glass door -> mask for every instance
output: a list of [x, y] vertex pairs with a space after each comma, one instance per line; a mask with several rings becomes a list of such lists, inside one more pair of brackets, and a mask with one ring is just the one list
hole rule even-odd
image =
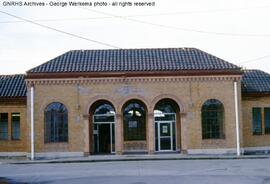
[[172, 127], [172, 122], [158, 122], [158, 127], [159, 147], [159, 151], [172, 151], [173, 149], [173, 144]]
[[94, 141], [94, 147], [95, 153], [115, 153], [115, 123], [94, 123], [94, 129], [93, 133]]
[[115, 115], [113, 114], [99, 114], [93, 116], [93, 122], [94, 126], [93, 128], [94, 148], [94, 152], [97, 153], [115, 153], [115, 124], [114, 119], [115, 121]]

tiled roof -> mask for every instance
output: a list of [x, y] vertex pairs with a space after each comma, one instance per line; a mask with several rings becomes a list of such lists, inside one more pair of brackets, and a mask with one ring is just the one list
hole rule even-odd
[[244, 72], [242, 80], [242, 92], [245, 93], [270, 93], [270, 74], [260, 70], [244, 70]]
[[70, 51], [28, 71], [27, 73], [50, 73], [73, 72], [117, 72], [160, 71], [196, 70], [240, 70], [239, 67], [214, 56], [198, 49], [192, 48], [160, 48], [158, 49], [129, 49], [107, 50], [76, 50]]
[[24, 81], [25, 75], [19, 74], [15, 74], [17, 75], [0, 75], [0, 98], [3, 97], [26, 97], [26, 92], [27, 90], [25, 80]]

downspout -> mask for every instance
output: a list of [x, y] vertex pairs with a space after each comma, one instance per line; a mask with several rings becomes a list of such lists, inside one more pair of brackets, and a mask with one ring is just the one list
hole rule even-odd
[[237, 81], [234, 81], [234, 92], [235, 108], [235, 115], [236, 121], [235, 119], [236, 133], [236, 140], [237, 152], [237, 156], [240, 156], [241, 152], [240, 151], [240, 139], [239, 124], [239, 114], [238, 99], [238, 94]]
[[34, 137], [35, 137], [34, 134], [34, 86], [31, 86], [31, 91], [30, 89], [31, 97], [31, 160], [34, 160]]

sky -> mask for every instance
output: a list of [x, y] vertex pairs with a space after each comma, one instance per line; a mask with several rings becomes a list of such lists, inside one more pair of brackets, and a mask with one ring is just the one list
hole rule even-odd
[[[154, 7], [114, 7], [110, 6], [102, 7], [65, 7], [5, 6], [6, 1], [0, 0], [0, 74], [7, 74], [24, 73], [28, 70], [70, 50], [87, 49], [139, 48], [194, 47], [203, 50], [227, 61], [247, 69], [260, 69], [270, 73], [270, 0], [128, 0], [130, 2], [140, 1], [145, 2], [156, 2]], [[99, 0], [72, 0], [83, 2], [95, 2]], [[36, 0], [34, 1], [49, 3], [51, 0]], [[109, 0], [101, 0], [98, 2], [114, 2]], [[124, 2], [124, 0], [113, 0], [117, 2]], [[69, 0], [61, 0], [63, 2], [69, 2]], [[54, 0], [57, 4], [60, 0]]]

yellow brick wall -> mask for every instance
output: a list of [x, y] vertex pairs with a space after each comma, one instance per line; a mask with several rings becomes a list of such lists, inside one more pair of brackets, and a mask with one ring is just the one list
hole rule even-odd
[[[130, 99], [142, 99], [148, 109], [148, 113], [152, 113], [154, 105], [153, 102], [158, 96], [169, 97], [171, 96], [176, 97], [181, 105], [181, 113], [184, 113], [184, 126], [187, 126], [188, 131], [184, 139], [187, 145], [187, 149], [223, 148], [235, 148], [236, 144], [235, 121], [234, 95], [233, 84], [233, 80], [181, 81], [175, 81], [170, 80], [155, 82], [150, 81], [144, 82], [131, 82], [119, 83], [121, 82], [109, 83], [104, 82], [89, 84], [35, 84], [35, 113], [36, 151], [41, 152], [60, 151], [83, 152], [87, 146], [87, 141], [85, 141], [85, 121], [83, 116], [88, 114], [90, 105], [99, 99], [108, 100], [114, 105], [117, 114], [122, 114], [121, 109], [123, 104]], [[48, 104], [53, 102], [61, 102], [67, 107], [68, 112], [69, 143], [54, 143], [44, 144], [44, 110]], [[224, 104], [225, 112], [225, 140], [202, 140], [201, 127], [201, 106], [207, 99], [218, 99]], [[28, 94], [28, 128], [30, 125], [30, 100]], [[238, 101], [240, 105], [241, 98], [239, 80], [238, 83]], [[179, 129], [177, 135], [182, 134]], [[184, 135], [180, 135], [182, 140]], [[240, 124], [242, 127], [241, 120], [240, 116]], [[241, 106], [239, 110], [241, 111]]]
[[[0, 140], [0, 152], [26, 152], [28, 151], [27, 140], [26, 116], [26, 105], [19, 105], [21, 104], [16, 105], [0, 104], [0, 113], [8, 113], [8, 140]], [[11, 113], [20, 113], [20, 140], [11, 140]]]
[[[269, 135], [264, 134], [264, 119], [263, 108], [266, 107], [270, 107], [270, 97], [244, 97], [242, 103], [242, 110], [243, 108], [242, 114], [243, 118], [243, 122], [244, 128], [243, 126], [244, 140], [244, 147], [259, 147], [270, 146], [270, 135], [268, 134]], [[262, 135], [253, 135], [252, 130], [252, 108], [255, 107], [261, 107], [262, 109], [262, 123], [263, 131]]]

